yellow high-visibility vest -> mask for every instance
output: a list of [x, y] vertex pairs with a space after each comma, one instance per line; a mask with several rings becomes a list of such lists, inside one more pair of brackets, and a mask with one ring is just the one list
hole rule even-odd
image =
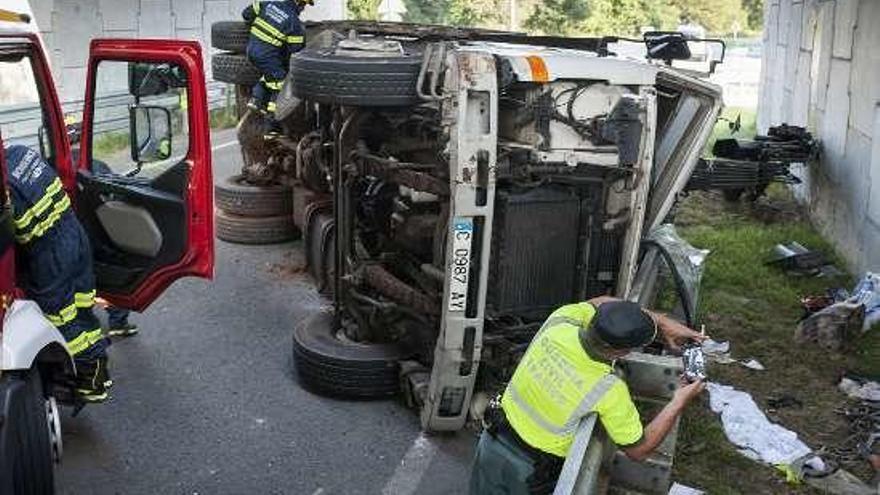
[[501, 404], [510, 425], [525, 442], [537, 449], [564, 458], [573, 442], [577, 427], [582, 418], [591, 413], [596, 413], [609, 436], [619, 447], [637, 443], [643, 435], [642, 424], [625, 383], [614, 375], [610, 365], [591, 359], [583, 349], [579, 336], [581, 329], [587, 330], [597, 310], [587, 302], [563, 306], [551, 315], [534, 338], [514, 374], [503, 395]]

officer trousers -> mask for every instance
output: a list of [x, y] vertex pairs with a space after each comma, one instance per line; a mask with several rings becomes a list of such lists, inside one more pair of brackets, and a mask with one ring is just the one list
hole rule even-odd
[[44, 236], [35, 239], [25, 246], [27, 274], [25, 288], [27, 295], [37, 303], [50, 322], [57, 327], [67, 341], [69, 349], [76, 359], [90, 360], [106, 356], [106, 342], [102, 335], [100, 323], [93, 311], [95, 295], [95, 283], [92, 254], [88, 238], [72, 212], [68, 210]]
[[260, 53], [256, 50], [248, 49], [248, 58], [259, 70], [262, 75], [261, 79], [254, 86], [252, 90], [252, 97], [258, 108], [265, 111], [274, 116], [276, 108], [276, 100], [287, 74], [289, 61], [285, 60], [279, 60], [278, 57]]
[[537, 460], [504, 433], [494, 434], [483, 430], [478, 444], [472, 470], [469, 493], [473, 495], [543, 495], [552, 493], [561, 463], [548, 459], [548, 463]]

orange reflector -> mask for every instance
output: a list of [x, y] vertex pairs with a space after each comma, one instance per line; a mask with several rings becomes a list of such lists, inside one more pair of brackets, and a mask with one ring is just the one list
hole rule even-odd
[[545, 63], [541, 57], [532, 55], [534, 56], [525, 57], [530, 66], [533, 81], [543, 83], [550, 82], [549, 73]]

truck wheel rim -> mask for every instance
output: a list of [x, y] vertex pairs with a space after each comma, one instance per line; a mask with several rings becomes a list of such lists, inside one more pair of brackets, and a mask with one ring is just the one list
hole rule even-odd
[[49, 397], [45, 402], [47, 420], [51, 453], [54, 461], [60, 465], [63, 453], [63, 445], [60, 416], [60, 412], [55, 397]]

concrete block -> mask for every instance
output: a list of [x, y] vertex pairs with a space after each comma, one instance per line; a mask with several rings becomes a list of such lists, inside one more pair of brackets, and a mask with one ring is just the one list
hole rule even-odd
[[[851, 58], [852, 54], [853, 36], [853, 32], [856, 25], [859, 0], [837, 0], [835, 8], [835, 21], [833, 51], [833, 56], [843, 58]], [[867, 22], [866, 27], [871, 26]]]
[[777, 27], [779, 40], [779, 44], [786, 45], [788, 41], [789, 28], [791, 23], [792, 11], [792, 5], [791, 0], [781, 0], [779, 8], [779, 15], [777, 21]]
[[798, 60], [792, 104], [791, 119], [789, 122], [793, 125], [804, 126], [808, 125], [810, 105], [810, 97], [812, 82], [811, 70], [812, 62], [812, 53], [807, 51], [800, 51]]
[[[877, 225], [880, 225], [880, 107], [874, 106], [874, 120], [872, 138], [872, 147], [870, 153], [870, 158], [868, 174], [870, 185], [870, 196], [867, 211], [868, 218]], [[877, 246], [877, 250], [880, 251], [880, 246]], [[877, 266], [877, 270], [880, 271], [880, 266]]]
[[234, 17], [235, 19], [239, 19], [242, 11], [244, 8], [252, 3], [252, 0], [228, 0], [228, 7], [229, 15]]
[[787, 41], [786, 68], [788, 74], [794, 74], [797, 66], [801, 43], [801, 35], [803, 28], [802, 22], [803, 16], [803, 3], [796, 3], [791, 6], [790, 22]]
[[828, 83], [830, 75], [830, 69], [832, 50], [834, 26], [834, 5], [830, 3], [823, 3], [819, 6], [816, 29], [814, 36], [813, 63], [811, 70], [813, 77], [811, 92], [811, 104], [817, 109], [822, 110], [826, 109], [826, 99]]
[[138, 26], [139, 0], [99, 0], [99, 14], [103, 21], [103, 29], [106, 31], [132, 31], [137, 30]]
[[830, 66], [830, 72], [825, 117], [820, 128], [821, 133], [819, 137], [823, 144], [824, 152], [833, 160], [841, 159], [845, 151], [847, 130], [850, 111], [850, 97], [849, 93], [851, 66], [849, 61], [837, 59], [832, 59]]
[[200, 28], [194, 29], [182, 29], [178, 28], [175, 32], [175, 39], [190, 40], [201, 41], [202, 37], [202, 31]]
[[139, 37], [144, 38], [168, 38], [173, 36], [173, 21], [171, 13], [171, 5], [169, 0], [141, 0], [141, 7], [138, 25]]
[[853, 126], [866, 135], [872, 135], [874, 128], [875, 106], [880, 100], [880, 37], [880, 1], [866, 1], [861, 3], [858, 12], [858, 22], [853, 39], [852, 62], [852, 81], [850, 87], [850, 91], [853, 104], [850, 121]]
[[172, 0], [172, 10], [175, 24], [175, 28], [178, 32], [182, 29], [197, 29], [201, 28], [205, 1], [181, 0]]
[[793, 116], [793, 99], [794, 101], [793, 89], [785, 88], [783, 92], [783, 96], [781, 104], [781, 110], [779, 120], [780, 123], [791, 123]]
[[845, 201], [852, 215], [846, 222], [857, 227], [867, 215], [871, 187], [870, 176], [870, 169], [872, 161], [872, 138], [870, 134], [865, 134], [851, 127], [847, 133], [846, 149], [838, 175], [841, 188], [846, 192], [841, 199]]
[[53, 20], [55, 38], [59, 43], [57, 47], [62, 53], [64, 67], [84, 67], [87, 63], [90, 40], [102, 30], [100, 20], [95, 14], [97, 10], [97, 0], [80, 1], [76, 0], [57, 0]]
[[868, 271], [876, 272], [880, 271], [880, 223], [868, 220], [863, 224], [864, 236], [861, 248], [861, 259], [857, 266], [857, 273], [861, 273]]
[[802, 50], [812, 50], [813, 46], [813, 40], [818, 19], [819, 5], [817, 0], [808, 0], [804, 2], [802, 9], [802, 20], [801, 41], [800, 46]]
[[62, 92], [64, 96], [63, 98], [69, 100], [82, 100], [85, 95], [86, 80], [87, 74], [87, 70], [85, 66], [79, 67], [63, 67], [60, 71], [56, 70], [56, 76], [59, 80], [59, 85], [63, 88]]
[[52, 14], [55, 8], [55, 0], [32, 0], [29, 2], [34, 16], [34, 20], [40, 31], [47, 32], [51, 31], [54, 29], [52, 21]]

